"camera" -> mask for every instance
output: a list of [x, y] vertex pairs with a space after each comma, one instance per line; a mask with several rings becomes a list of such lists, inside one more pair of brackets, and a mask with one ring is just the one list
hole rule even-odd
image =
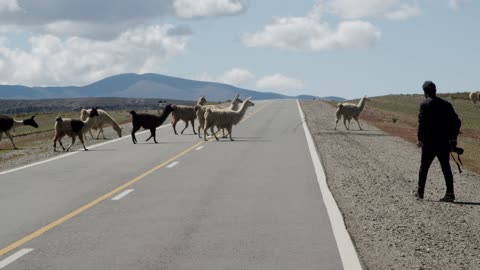
[[450, 152], [456, 153], [458, 155], [462, 155], [464, 153], [464, 149], [459, 147], [457, 147], [457, 144], [452, 142], [450, 145]]

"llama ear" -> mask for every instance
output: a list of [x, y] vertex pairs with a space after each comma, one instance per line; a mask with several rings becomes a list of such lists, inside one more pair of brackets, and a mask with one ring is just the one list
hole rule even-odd
[[29, 119], [33, 120], [34, 119], [36, 115], [34, 115]]

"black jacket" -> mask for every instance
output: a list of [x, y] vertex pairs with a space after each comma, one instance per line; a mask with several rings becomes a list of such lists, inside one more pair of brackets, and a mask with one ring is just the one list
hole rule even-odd
[[421, 103], [418, 118], [418, 130], [417, 132], [418, 140], [424, 143], [432, 143], [443, 142], [455, 139], [458, 135], [461, 124], [461, 122], [450, 103], [438, 97], [431, 98], [427, 98]]

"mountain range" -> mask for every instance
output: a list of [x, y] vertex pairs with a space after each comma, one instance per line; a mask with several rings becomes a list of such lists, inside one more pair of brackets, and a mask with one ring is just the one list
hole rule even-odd
[[[202, 95], [206, 96], [208, 101], [222, 101], [230, 99], [236, 94], [240, 94], [241, 97], [250, 97], [254, 100], [277, 99], [324, 99], [313, 95], [288, 96], [271, 92], [262, 92], [244, 89], [221, 83], [198, 81], [150, 73], [146, 74], [139, 74], [129, 73], [111, 76], [91, 84], [83, 86], [30, 87], [19, 85], [0, 85], [0, 99], [40, 99], [63, 98], [102, 97], [147, 98], [186, 100], [195, 100]], [[334, 97], [329, 97], [330, 100], [343, 100], [342, 98]]]

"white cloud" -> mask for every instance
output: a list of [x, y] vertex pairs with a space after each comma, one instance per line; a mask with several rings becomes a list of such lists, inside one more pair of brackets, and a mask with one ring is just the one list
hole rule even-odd
[[110, 75], [127, 72], [160, 72], [165, 63], [172, 57], [184, 51], [190, 35], [169, 34], [176, 29], [170, 25], [157, 26], [139, 27], [127, 30], [113, 40], [107, 41], [100, 41], [77, 37], [64, 39], [51, 35], [40, 35], [30, 38], [31, 50], [25, 50], [9, 48], [4, 41], [0, 40], [0, 66], [5, 67], [0, 69], [0, 83], [5, 84], [48, 85], [64, 85], [69, 84], [80, 85], [92, 82]]
[[411, 17], [421, 15], [421, 11], [418, 5], [416, 5], [402, 4], [399, 8], [392, 11], [385, 13], [385, 17], [392, 20], [405, 20]]
[[30, 32], [42, 34], [50, 34], [62, 37], [75, 36], [104, 40], [112, 39], [127, 29], [143, 25], [149, 25], [168, 16], [174, 16], [186, 19], [195, 19], [207, 17], [234, 15], [245, 11], [247, 7], [246, 0], [145, 0], [141, 1], [135, 0], [80, 0], [0, 0], [0, 26], [3, 31], [22, 29], [26, 32]]
[[239, 68], [231, 68], [233, 69], [226, 70], [223, 74], [218, 76], [214, 76], [206, 72], [201, 73], [195, 75], [190, 78], [193, 80], [216, 82], [223, 83], [239, 87], [249, 88], [253, 82], [255, 75], [251, 72], [245, 69]]
[[215, 16], [234, 15], [241, 13], [245, 11], [247, 7], [245, 0], [194, 0], [196, 1], [188, 0], [175, 0], [174, 3], [175, 12], [178, 17], [188, 19], [195, 19], [199, 18]]
[[457, 10], [463, 7], [469, 2], [471, 1], [469, 0], [449, 0], [449, 4], [450, 8], [451, 8], [455, 10]]
[[345, 19], [358, 19], [368, 17], [383, 17], [394, 20], [403, 20], [413, 16], [417, 16], [421, 13], [418, 5], [416, 2], [408, 3], [402, 0], [360, 0], [362, 1], [354, 0], [325, 0], [321, 1], [329, 12]]
[[10, 12], [16, 12], [20, 10], [17, 0], [0, 0], [0, 14]]
[[321, 6], [317, 5], [306, 17], [291, 17], [275, 18], [273, 22], [265, 26], [262, 31], [254, 33], [248, 33], [243, 35], [242, 40], [247, 47], [273, 47], [283, 49], [311, 51], [321, 51], [337, 49], [367, 48], [375, 45], [379, 40], [381, 36], [381, 31], [371, 23], [357, 20], [340, 22], [337, 29], [332, 29], [328, 23], [321, 20]]
[[272, 91], [279, 91], [285, 94], [290, 95], [298, 95], [298, 90], [302, 90], [304, 87], [303, 81], [294, 78], [290, 78], [284, 75], [280, 74], [273, 74], [275, 75], [266, 76], [259, 79], [256, 83], [256, 88]]
[[213, 76], [206, 72], [202, 72], [204, 73], [196, 74], [189, 78], [192, 80], [202, 81], [209, 82], [213, 82], [217, 80], [213, 77]]
[[219, 80], [221, 82], [232, 85], [237, 86], [244, 86], [251, 82], [255, 77], [255, 75], [251, 72], [247, 70], [238, 68], [234, 68], [229, 70], [224, 72], [224, 73]]

